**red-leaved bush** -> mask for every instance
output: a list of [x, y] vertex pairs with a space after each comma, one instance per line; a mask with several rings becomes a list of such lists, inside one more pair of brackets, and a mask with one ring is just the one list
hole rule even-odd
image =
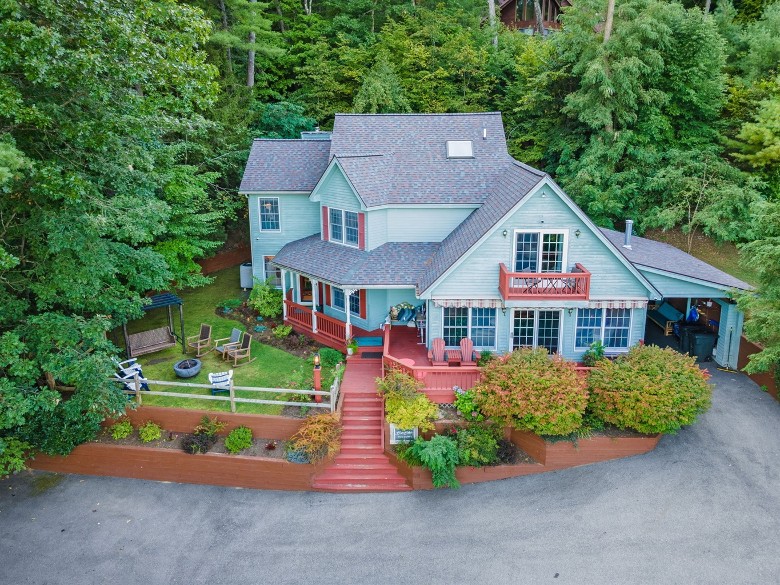
[[559, 355], [549, 356], [545, 348], [533, 349], [524, 348], [516, 350], [503, 358], [494, 360], [485, 366], [481, 380], [473, 389], [475, 394], [474, 401], [484, 415], [496, 421], [520, 430], [528, 430], [541, 435], [567, 435], [578, 429], [581, 425], [588, 398], [585, 380], [575, 372], [574, 363], [565, 361]]
[[697, 367], [693, 358], [668, 349], [662, 349], [656, 346], [635, 346], [625, 355], [614, 361], [601, 360], [591, 372], [588, 381], [590, 393], [590, 408], [597, 417], [616, 426], [650, 434], [661, 433], [673, 433], [683, 426], [693, 423], [698, 415], [709, 408], [711, 401], [711, 388], [707, 382], [708, 374]]

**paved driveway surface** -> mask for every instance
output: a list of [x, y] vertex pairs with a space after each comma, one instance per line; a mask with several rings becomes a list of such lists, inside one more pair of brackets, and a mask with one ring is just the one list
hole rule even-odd
[[105, 478], [27, 473], [0, 482], [0, 584], [163, 583], [319, 584], [602, 583], [780, 583], [780, 406], [742, 375], [713, 370], [714, 406], [698, 424], [662, 441], [654, 452], [633, 458], [545, 474], [471, 486], [454, 491], [351, 495], [269, 492]]

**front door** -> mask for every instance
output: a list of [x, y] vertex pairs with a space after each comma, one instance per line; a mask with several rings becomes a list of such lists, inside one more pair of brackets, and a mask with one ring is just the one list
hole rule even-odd
[[545, 347], [552, 354], [560, 351], [561, 310], [541, 310], [515, 309], [513, 315], [512, 349], [520, 347]]
[[303, 304], [309, 304], [313, 302], [312, 285], [311, 280], [301, 275], [299, 279], [300, 302]]

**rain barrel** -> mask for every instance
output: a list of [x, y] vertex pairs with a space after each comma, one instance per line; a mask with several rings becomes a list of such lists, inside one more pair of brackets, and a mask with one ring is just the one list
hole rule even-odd
[[245, 262], [240, 265], [240, 285], [242, 289], [248, 289], [253, 287], [253, 277], [252, 262]]

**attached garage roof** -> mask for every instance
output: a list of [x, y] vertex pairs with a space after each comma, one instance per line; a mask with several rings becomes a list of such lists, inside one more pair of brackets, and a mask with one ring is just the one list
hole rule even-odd
[[625, 233], [600, 227], [602, 232], [619, 251], [633, 264], [638, 268], [648, 268], [658, 270], [672, 277], [686, 277], [713, 284], [716, 288], [725, 289], [752, 290], [754, 287], [727, 273], [671, 245], [653, 240], [632, 235], [630, 249], [623, 246]]

